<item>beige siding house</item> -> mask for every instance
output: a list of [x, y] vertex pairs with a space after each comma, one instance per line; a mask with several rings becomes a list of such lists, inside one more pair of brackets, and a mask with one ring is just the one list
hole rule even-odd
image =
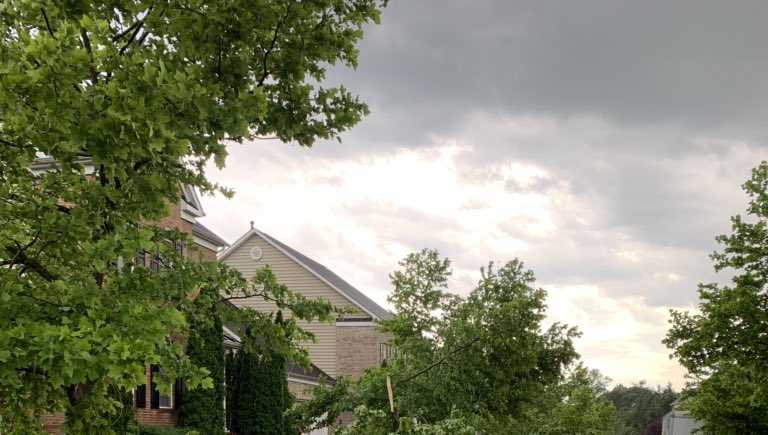
[[[271, 236], [253, 227], [218, 257], [220, 261], [240, 271], [245, 278], [251, 278], [259, 268], [269, 265], [279, 281], [294, 291], [313, 298], [325, 298], [338, 307], [350, 307], [355, 314], [348, 314], [332, 323], [303, 323], [303, 327], [315, 334], [317, 343], [306, 343], [313, 364], [333, 378], [340, 376], [358, 377], [366, 368], [379, 366], [388, 349], [388, 338], [376, 329], [376, 321], [392, 318], [392, 314], [380, 306], [326, 267], [302, 254]], [[237, 305], [264, 311], [274, 310], [274, 305], [258, 297], [236, 301]]]

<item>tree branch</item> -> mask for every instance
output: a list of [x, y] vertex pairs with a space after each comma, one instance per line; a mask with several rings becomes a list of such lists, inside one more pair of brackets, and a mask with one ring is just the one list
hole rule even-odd
[[130, 26], [114, 36], [112, 39], [113, 42], [116, 42], [132, 31], [138, 26], [144, 23], [144, 19], [140, 19], [136, 21]]
[[478, 341], [481, 338], [477, 337], [476, 338], [453, 350], [437, 361], [412, 375], [405, 378], [397, 382], [397, 385], [401, 385], [425, 373], [435, 367], [445, 362], [447, 359], [455, 354], [465, 350]]
[[[119, 55], [123, 55], [128, 48], [135, 40], [138, 34], [142, 29], [147, 19], [154, 8], [155, 4], [153, 3], [148, 9], [146, 15], [136, 23], [128, 28], [134, 27], [132, 32], [128, 40], [119, 51]], [[146, 31], [140, 39], [140, 43], [142, 43], [146, 37]], [[120, 35], [121, 38], [125, 35]]]
[[268, 64], [267, 66], [269, 56], [274, 49], [278, 35], [279, 35], [279, 31], [287, 17], [290, 7], [289, 7], [284, 17], [280, 19], [275, 28], [272, 40], [269, 49], [264, 51], [263, 60], [262, 58], [263, 66], [263, 74], [256, 87], [261, 87], [266, 79], [269, 75]]
[[87, 52], [89, 57], [90, 65], [91, 76], [91, 80], [94, 85], [98, 82], [98, 73], [95, 65], [93, 53], [91, 43], [87, 33], [86, 29], [81, 27], [80, 32], [83, 45]]
[[41, 8], [41, 12], [42, 12], [48, 33], [55, 39], [57, 39], [55, 36], [53, 31], [47, 14], [44, 8]]
[[57, 275], [47, 270], [41, 263], [34, 259], [27, 256], [22, 247], [17, 244], [17, 246], [6, 245], [6, 250], [15, 255], [18, 264], [23, 264], [25, 267], [34, 271], [40, 276], [48, 281], [54, 281], [58, 279]]

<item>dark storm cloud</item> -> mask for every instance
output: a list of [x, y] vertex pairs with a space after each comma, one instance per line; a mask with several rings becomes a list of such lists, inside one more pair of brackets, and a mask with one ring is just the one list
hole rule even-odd
[[[383, 18], [383, 25], [371, 29], [362, 44], [359, 70], [338, 74], [354, 89], [359, 90], [386, 118], [405, 123], [405, 129], [383, 129], [382, 133], [399, 137], [420, 124], [419, 132], [448, 131], [469, 109], [560, 116], [591, 114], [624, 123], [660, 123], [710, 129], [730, 127], [761, 127], [768, 112], [763, 102], [768, 100], [768, 59], [762, 46], [768, 38], [768, 4], [761, 1], [642, 1], [588, 0], [582, 1], [430, 0], [392, 1]], [[392, 107], [404, 108], [410, 116], [406, 118], [389, 113]]]
[[[588, 227], [574, 220], [569, 210], [560, 210], [556, 240], [546, 242], [520, 232], [525, 223], [511, 222], [500, 230], [532, 244], [524, 257], [545, 281], [574, 283], [602, 283], [612, 295], [644, 295], [651, 304], [683, 304], [695, 301], [695, 283], [709, 276], [707, 254], [714, 249], [713, 236], [728, 230], [728, 216], [740, 211], [745, 200], [738, 187], [763, 154], [762, 142], [768, 135], [768, 55], [763, 47], [768, 38], [768, 3], [761, 1], [724, 2], [719, 0], [639, 1], [593, 0], [567, 1], [531, 0], [393, 0], [383, 14], [382, 25], [370, 28], [360, 46], [360, 67], [355, 71], [332, 69], [329, 81], [343, 83], [370, 104], [373, 114], [343, 137], [344, 143], [319, 143], [310, 153], [312, 158], [348, 159], [405, 148], [432, 146], [454, 139], [474, 149], [462, 157], [461, 168], [468, 181], [492, 180], [489, 165], [507, 160], [532, 164], [547, 171], [549, 175], [528, 185], [508, 182], [508, 190], [545, 193], [563, 189], [594, 212]], [[474, 268], [486, 260], [480, 247], [467, 254], [445, 235], [453, 231], [451, 220], [439, 221], [416, 210], [378, 209], [373, 203], [346, 209], [377, 229], [383, 238], [398, 239], [412, 247], [440, 246], [465, 267]], [[619, 235], [641, 245], [643, 261], [635, 265], [619, 261], [614, 253]], [[681, 275], [677, 282], [652, 276], [669, 272]], [[464, 207], [481, 210], [483, 204], [469, 201]], [[534, 125], [511, 125], [523, 118]]]

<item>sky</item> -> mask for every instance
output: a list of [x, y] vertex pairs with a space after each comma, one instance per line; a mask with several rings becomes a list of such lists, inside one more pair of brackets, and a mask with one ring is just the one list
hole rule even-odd
[[231, 146], [225, 170], [210, 169], [210, 178], [236, 190], [235, 198], [204, 197], [205, 223], [231, 243], [249, 229], [249, 222], [327, 266], [385, 307], [390, 273], [407, 253], [432, 247], [453, 261], [452, 292], [467, 294], [478, 280], [480, 266], [519, 258], [536, 273], [537, 284], [548, 291], [549, 320], [577, 326], [584, 334], [575, 344], [585, 363], [618, 383], [683, 384], [685, 374], [661, 342], [668, 328], [669, 309], [695, 309], [697, 283], [725, 279], [713, 273], [708, 255], [717, 248], [713, 237], [729, 231], [729, 216], [743, 212], [747, 199], [739, 187], [764, 157], [768, 129], [768, 57], [763, 46], [768, 38], [768, 3], [761, 1], [724, 2], [717, 0], [642, 1], [588, 0], [573, 2], [542, 0], [391, 0], [380, 25], [367, 27], [357, 70], [331, 69], [328, 83], [342, 83], [369, 104], [372, 114], [337, 141], [318, 142], [312, 149], [266, 140]]

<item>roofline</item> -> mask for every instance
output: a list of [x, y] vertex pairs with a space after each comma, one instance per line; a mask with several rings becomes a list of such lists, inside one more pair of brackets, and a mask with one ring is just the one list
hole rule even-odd
[[224, 261], [229, 255], [232, 252], [238, 248], [253, 235], [257, 235], [262, 239], [308, 271], [314, 276], [339, 293], [359, 308], [376, 320], [381, 320], [381, 318], [366, 308], [361, 304], [342, 290], [323, 277], [311, 268], [271, 240], [271, 238], [254, 228], [252, 228], [236, 241], [228, 248], [219, 255], [217, 259], [220, 262]]
[[242, 342], [242, 339], [239, 334], [236, 333], [229, 328], [225, 325], [222, 325], [223, 331], [227, 333], [233, 337], [235, 339], [240, 342]]
[[[225, 248], [229, 246], [228, 242], [219, 236], [218, 236], [220, 240], [215, 240], [211, 237], [198, 231], [193, 227], [193, 236], [200, 239], [205, 241], [216, 247], [214, 250], [218, 252], [220, 250], [217, 248]], [[198, 221], [197, 224], [202, 225]]]

